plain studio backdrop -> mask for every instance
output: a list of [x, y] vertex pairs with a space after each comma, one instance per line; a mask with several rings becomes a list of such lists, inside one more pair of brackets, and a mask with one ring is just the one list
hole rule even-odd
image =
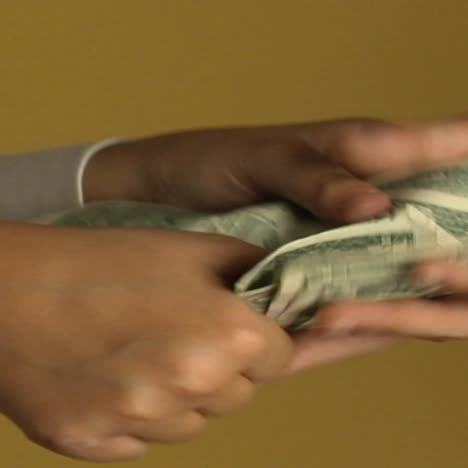
[[[310, 120], [357, 115], [399, 119], [426, 118], [468, 110], [468, 2], [462, 0], [138, 0], [18, 0], [2, 3], [0, 10], [0, 152], [11, 152], [90, 141], [111, 136], [134, 136], [189, 127]], [[343, 468], [467, 468], [468, 456], [468, 346], [463, 342], [446, 344], [410, 343], [384, 352], [325, 367], [262, 391], [254, 405], [230, 417], [214, 422], [205, 436], [189, 444], [154, 448], [148, 457], [138, 462], [111, 466], [189, 468]], [[68, 468], [94, 465], [71, 461], [28, 443], [12, 424], [0, 419], [1, 466], [7, 468]]]

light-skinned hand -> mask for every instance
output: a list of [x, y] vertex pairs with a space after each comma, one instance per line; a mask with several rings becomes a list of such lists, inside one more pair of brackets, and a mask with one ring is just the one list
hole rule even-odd
[[[266, 255], [263, 250], [229, 237], [148, 229], [76, 229], [1, 223], [0, 240], [4, 252], [0, 269], [2, 312], [0, 319], [0, 409], [32, 439], [50, 449], [72, 457], [102, 461], [130, 459], [141, 455], [153, 442], [176, 442], [199, 435], [210, 416], [224, 415], [249, 401], [259, 385], [341, 358], [387, 346], [396, 334], [433, 336], [450, 328], [442, 315], [430, 330], [425, 316], [421, 319], [422, 301], [403, 303], [397, 326], [389, 320], [382, 303], [382, 322], [376, 323], [373, 305], [338, 305], [321, 315], [330, 332], [311, 330], [290, 337], [268, 319], [255, 313], [230, 290], [235, 279]], [[468, 152], [468, 127], [464, 120], [421, 126], [401, 127], [377, 121], [354, 120], [270, 127], [197, 131], [154, 137], [109, 147], [93, 157], [85, 172], [84, 193], [87, 201], [114, 199], [145, 200], [207, 210], [225, 210], [274, 198], [288, 198], [330, 222], [354, 222], [387, 212], [391, 200], [364, 179], [409, 174], [462, 161]], [[451, 310], [450, 325], [454, 331], [466, 321], [461, 308], [441, 302], [437, 308]], [[348, 334], [354, 328], [339, 326], [343, 317], [359, 321], [363, 335]]]

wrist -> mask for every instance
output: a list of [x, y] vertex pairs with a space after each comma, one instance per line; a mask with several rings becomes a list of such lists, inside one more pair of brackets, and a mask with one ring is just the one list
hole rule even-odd
[[83, 199], [84, 203], [107, 200], [125, 200], [146, 201], [150, 199], [150, 184], [144, 155], [137, 151], [138, 146], [133, 142], [126, 142], [110, 145], [100, 150], [90, 158], [83, 172], [82, 183]]

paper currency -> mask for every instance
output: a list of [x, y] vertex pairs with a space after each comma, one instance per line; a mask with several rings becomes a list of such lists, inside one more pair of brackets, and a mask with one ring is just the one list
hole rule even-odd
[[272, 253], [243, 275], [234, 286], [234, 290], [258, 311], [265, 314], [289, 331], [310, 325], [318, 308], [335, 301], [363, 299], [377, 300], [429, 296], [440, 293], [433, 288], [423, 288], [412, 284], [407, 273], [410, 266], [418, 261], [435, 257], [461, 258], [467, 255], [468, 219], [468, 165], [433, 172], [381, 186], [390, 195], [394, 204], [394, 211], [385, 217], [338, 228], [325, 225], [303, 209], [286, 202], [273, 202], [235, 210], [220, 214], [206, 214], [169, 206], [123, 201], [97, 203], [75, 210], [43, 217], [35, 222], [69, 226], [107, 227], [114, 226], [150, 227], [224, 234], [270, 249]]

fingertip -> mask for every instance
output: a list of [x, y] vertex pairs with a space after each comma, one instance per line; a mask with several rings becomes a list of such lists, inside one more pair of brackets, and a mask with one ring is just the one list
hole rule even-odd
[[350, 223], [364, 221], [387, 214], [390, 211], [392, 206], [390, 197], [382, 191], [375, 189], [368, 189], [368, 190], [356, 193], [345, 200], [342, 206], [340, 217], [344, 222]]
[[410, 275], [412, 281], [421, 286], [439, 286], [444, 280], [446, 278], [444, 261], [439, 260], [433, 260], [416, 266], [411, 270]]
[[465, 262], [459, 260], [449, 259], [437, 259], [428, 261], [414, 267], [410, 273], [410, 277], [418, 286], [429, 287], [438, 290], [455, 293], [461, 293], [465, 294], [468, 289], [468, 268]]

